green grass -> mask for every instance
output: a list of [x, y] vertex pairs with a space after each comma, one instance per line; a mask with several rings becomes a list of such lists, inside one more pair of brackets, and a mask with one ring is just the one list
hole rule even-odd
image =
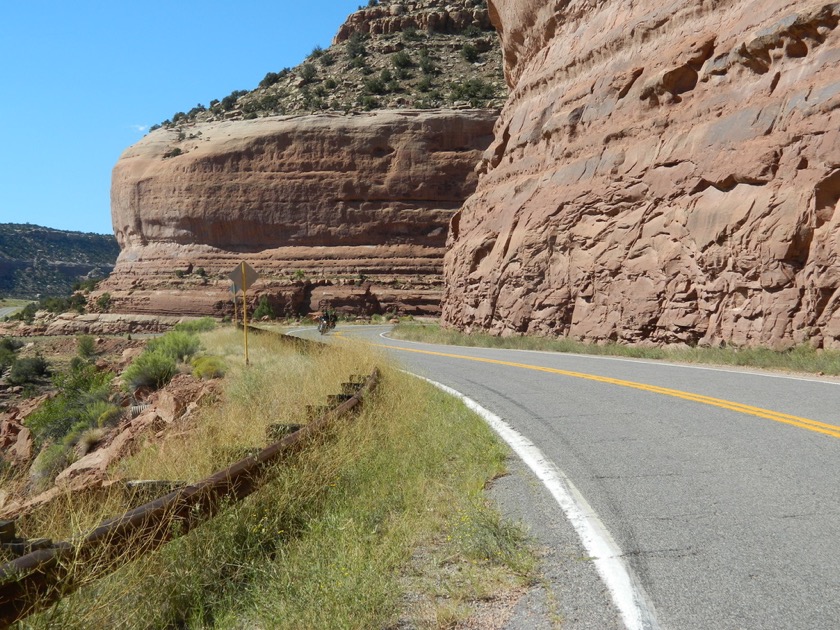
[[25, 306], [31, 302], [30, 300], [9, 298], [0, 298], [0, 308], [15, 307], [21, 307]]
[[[502, 473], [507, 452], [483, 422], [456, 400], [399, 371], [368, 348], [350, 343], [300, 355], [268, 334], [251, 336], [250, 368], [244, 367], [239, 331], [223, 329], [201, 337], [207, 351], [223, 358], [228, 367], [223, 397], [195, 413], [188, 424], [172, 428], [179, 436], [154, 440], [110, 474], [131, 478], [196, 480], [237, 460], [245, 449], [266, 445], [265, 431], [269, 424], [303, 422], [305, 404], [321, 404], [350, 374], [369, 373], [374, 366], [382, 368], [382, 383], [354, 419], [343, 421], [318, 444], [277, 467], [272, 481], [251, 497], [164, 548], [97, 581], [26, 622], [34, 628], [188, 627], [193, 628], [384, 628], [406, 619], [416, 627], [446, 627], [468, 615], [473, 601], [532, 581], [535, 557], [521, 528], [501, 519], [484, 497], [485, 483]], [[114, 514], [121, 499], [112, 493], [92, 501], [68, 495], [49, 513], [34, 514], [19, 525], [25, 535], [65, 539]]]
[[500, 337], [482, 333], [465, 334], [458, 331], [443, 328], [437, 324], [409, 322], [397, 325], [391, 333], [394, 338], [431, 343], [463, 346], [548, 351], [673, 361], [677, 362], [722, 365], [833, 375], [840, 375], [840, 351], [828, 350], [818, 350], [806, 345], [799, 345], [783, 352], [761, 347], [741, 348], [662, 347], [613, 344], [591, 344], [564, 338], [550, 338], [531, 336]]

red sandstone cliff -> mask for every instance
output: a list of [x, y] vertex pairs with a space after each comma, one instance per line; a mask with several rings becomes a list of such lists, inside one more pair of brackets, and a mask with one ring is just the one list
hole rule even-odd
[[380, 312], [394, 308], [407, 313], [437, 312], [441, 291], [441, 268], [448, 220], [476, 186], [474, 167], [492, 139], [492, 126], [498, 113], [484, 110], [424, 111], [399, 110], [349, 116], [323, 115], [195, 124], [182, 129], [158, 129], [124, 152], [114, 169], [112, 183], [112, 216], [115, 233], [122, 250], [114, 272], [99, 290], [111, 294], [112, 311], [220, 315], [232, 310], [227, 273], [243, 258], [262, 274], [253, 294], [267, 294], [277, 315], [303, 313], [325, 299], [358, 311]]
[[466, 329], [485, 328], [500, 334], [527, 332], [600, 340], [787, 345], [806, 341], [827, 347], [840, 346], [840, 3], [784, 0], [566, 1], [490, 0], [490, 15], [502, 39], [506, 76], [512, 92], [497, 124], [495, 144], [486, 152], [479, 188], [453, 220], [445, 268], [444, 323]]

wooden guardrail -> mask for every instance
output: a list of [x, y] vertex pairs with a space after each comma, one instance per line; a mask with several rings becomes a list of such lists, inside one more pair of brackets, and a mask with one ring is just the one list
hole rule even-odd
[[94, 563], [97, 568], [95, 578], [102, 577], [127, 562], [153, 550], [214, 516], [226, 503], [242, 500], [264, 484], [271, 466], [304, 447], [331, 425], [334, 420], [354, 409], [378, 385], [379, 371], [375, 369], [369, 376], [358, 378], [344, 386], [344, 392], [333, 398], [335, 406], [324, 411], [317, 418], [254, 455], [249, 456], [197, 483], [185, 486], [102, 524], [76, 543], [60, 542], [48, 548], [35, 550], [0, 567], [0, 627], [5, 627], [51, 605], [80, 587], [72, 572], [73, 565]]

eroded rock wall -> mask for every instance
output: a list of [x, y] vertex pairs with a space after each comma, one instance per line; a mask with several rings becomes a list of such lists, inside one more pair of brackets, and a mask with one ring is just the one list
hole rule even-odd
[[475, 164], [492, 140], [492, 128], [498, 112], [483, 110], [399, 110], [352, 116], [320, 115], [197, 124], [181, 130], [158, 129], [124, 152], [114, 169], [112, 181], [112, 219], [121, 252], [114, 272], [99, 290], [110, 294], [113, 311], [171, 314], [224, 314], [231, 310], [228, 274], [240, 260], [246, 260], [262, 275], [252, 295], [267, 294], [276, 315], [304, 313], [324, 300], [361, 312], [381, 312], [395, 309], [408, 313], [437, 312], [442, 290], [442, 262], [448, 221], [476, 186]]
[[497, 125], [495, 142], [485, 155], [479, 189], [453, 221], [445, 265], [446, 293], [443, 310], [445, 324], [465, 329], [482, 328], [501, 334], [534, 333], [600, 340], [781, 345], [808, 341], [818, 346], [840, 346], [840, 3], [782, 0], [569, 1], [490, 0], [490, 12], [503, 43], [506, 76], [512, 92]]

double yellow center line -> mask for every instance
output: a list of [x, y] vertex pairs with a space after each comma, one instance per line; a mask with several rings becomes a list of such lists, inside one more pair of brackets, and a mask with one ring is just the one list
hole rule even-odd
[[787, 424], [840, 439], [840, 427], [805, 418], [782, 413], [748, 405], [702, 395], [657, 386], [590, 374], [513, 362], [455, 354], [407, 348], [383, 344], [378, 344], [383, 347], [400, 351], [458, 359], [505, 366], [542, 372], [636, 389], [709, 405], [774, 421]]

